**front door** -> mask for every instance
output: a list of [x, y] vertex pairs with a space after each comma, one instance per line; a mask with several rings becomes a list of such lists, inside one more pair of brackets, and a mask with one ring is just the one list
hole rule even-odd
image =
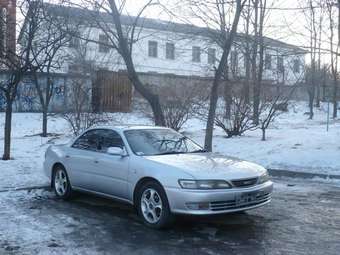
[[92, 171], [94, 176], [93, 183], [91, 190], [125, 199], [127, 198], [127, 183], [129, 164], [129, 156], [111, 155], [106, 152], [109, 147], [119, 147], [125, 149], [124, 143], [122, 139], [118, 133], [110, 129], [98, 129], [96, 133], [98, 141], [98, 146], [96, 152], [94, 152], [94, 164], [91, 164]]

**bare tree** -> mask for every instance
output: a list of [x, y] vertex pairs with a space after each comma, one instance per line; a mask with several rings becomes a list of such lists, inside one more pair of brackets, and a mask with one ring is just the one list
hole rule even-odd
[[[60, 51], [70, 40], [67, 22], [64, 18], [63, 20], [59, 19], [49, 12], [44, 3], [41, 0], [31, 3], [29, 8], [34, 12], [37, 17], [37, 29], [40, 30], [39, 36], [34, 40], [34, 47], [31, 48], [32, 63], [36, 71], [32, 73], [33, 79], [42, 109], [42, 136], [47, 137], [47, 120], [49, 106], [53, 96], [55, 87], [54, 84], [53, 73], [61, 68], [64, 58]], [[46, 76], [46, 82], [40, 79]], [[21, 47], [27, 47], [24, 43]]]
[[[322, 37], [323, 17], [325, 17], [321, 14], [319, 15], [318, 26], [318, 39], [317, 37], [318, 43], [317, 42], [318, 52], [317, 70], [318, 76], [317, 74], [316, 92], [316, 107], [320, 108], [320, 100], [321, 100], [320, 96], [321, 91], [320, 91], [322, 80], [321, 64], [322, 56], [322, 49], [321, 51], [322, 43]], [[320, 12], [323, 12], [323, 0], [320, 0]]]
[[251, 70], [251, 41], [250, 30], [252, 10], [251, 0], [248, 0], [247, 5], [244, 12], [245, 28], [245, 39], [244, 52], [245, 72], [245, 79], [244, 83], [243, 94], [245, 98], [245, 103], [249, 103], [250, 101], [250, 90]]
[[4, 135], [4, 152], [2, 158], [4, 160], [9, 160], [11, 157], [10, 150], [11, 152], [11, 134], [12, 120], [13, 104], [16, 98], [19, 85], [25, 75], [30, 72], [35, 71], [32, 65], [31, 51], [34, 46], [33, 42], [37, 35], [37, 17], [33, 11], [28, 11], [28, 6], [29, 2], [24, 1], [19, 4], [20, 9], [27, 22], [26, 21], [26, 26], [22, 36], [26, 42], [26, 47], [13, 51], [7, 51], [5, 56], [0, 59], [1, 63], [0, 64], [3, 70], [3, 75], [0, 84], [0, 89], [6, 100]]
[[309, 99], [308, 106], [309, 104], [309, 119], [313, 119], [314, 113], [314, 103], [317, 90], [317, 75], [316, 75], [318, 67], [318, 44], [319, 40], [318, 39], [321, 34], [317, 30], [321, 28], [318, 24], [322, 19], [318, 19], [317, 15], [321, 15], [321, 12], [317, 12], [315, 0], [307, 0], [308, 4], [308, 8], [303, 8], [302, 10], [307, 22], [305, 28], [309, 34], [309, 42], [310, 64], [310, 78], [308, 84], [307, 82], [308, 88], [307, 90]]
[[[138, 38], [143, 28], [143, 24], [140, 20], [143, 13], [148, 7], [155, 4], [155, 0], [149, 0], [141, 9], [136, 17], [128, 16], [130, 21], [128, 25], [122, 22], [123, 17], [123, 12], [127, 13], [125, 1], [107, 0], [100, 1], [92, 0], [83, 0], [84, 4], [79, 6], [87, 11], [90, 16], [89, 22], [91, 22], [103, 32], [108, 39], [108, 43], [99, 42], [96, 40], [85, 38], [82, 39], [98, 43], [113, 49], [121, 56], [125, 64], [128, 76], [134, 87], [147, 101], [149, 103], [153, 113], [155, 125], [165, 126], [165, 121], [164, 116], [158, 95], [152, 92], [151, 88], [142, 82], [136, 70], [132, 54], [134, 44], [138, 41]], [[110, 17], [110, 22], [107, 22], [103, 16], [104, 13]], [[91, 10], [88, 7], [90, 6]]]
[[262, 141], [266, 141], [266, 131], [269, 126], [273, 123], [276, 117], [277, 117], [284, 112], [288, 105], [289, 99], [290, 101], [290, 96], [293, 92], [295, 89], [295, 87], [293, 87], [290, 92], [288, 96], [284, 96], [283, 92], [276, 95], [277, 96], [271, 97], [263, 98], [260, 105], [259, 110], [259, 128], [261, 129], [262, 133]]
[[72, 75], [70, 90], [68, 94], [70, 104], [70, 108], [65, 111], [62, 116], [69, 124], [74, 135], [79, 135], [83, 131], [92, 126], [95, 125], [106, 123], [111, 120], [108, 114], [100, 113], [96, 113], [92, 112], [91, 107], [91, 102], [92, 90], [91, 85], [87, 82], [89, 78], [84, 75], [79, 74], [77, 75]]
[[[339, 77], [338, 66], [338, 60], [340, 53], [340, 0], [337, 1], [337, 6], [332, 0], [327, 0], [326, 2], [328, 18], [329, 22], [330, 38], [329, 46], [330, 52], [330, 67], [333, 83], [332, 99], [333, 107], [333, 118], [337, 118], [337, 111], [338, 105], [337, 101], [338, 91], [338, 81]], [[336, 32], [337, 34], [337, 43], [336, 40]], [[337, 12], [337, 18], [335, 16]]]
[[262, 86], [262, 82], [264, 66], [264, 51], [265, 49], [263, 33], [264, 27], [264, 22], [266, 11], [266, 0], [254, 0], [254, 25], [253, 23], [254, 29], [254, 37], [252, 51], [251, 68], [252, 72], [253, 88], [253, 117], [255, 124], [258, 124], [259, 113], [259, 109]]
[[[236, 0], [236, 7], [234, 2], [230, 4], [229, 2], [221, 1], [217, 1], [215, 6], [218, 11], [218, 21], [217, 21], [220, 25], [220, 31], [222, 40], [223, 38], [222, 49], [222, 55], [220, 60], [216, 69], [210, 94], [210, 99], [208, 117], [206, 126], [205, 143], [204, 147], [208, 151], [212, 151], [212, 146], [213, 130], [215, 121], [216, 109], [218, 97], [218, 89], [222, 79], [225, 70], [227, 65], [228, 57], [230, 50], [237, 32], [237, 29], [241, 13], [246, 0]], [[231, 15], [230, 11], [235, 7], [234, 14], [232, 24], [230, 29], [227, 20], [228, 19], [227, 14]]]
[[256, 129], [257, 125], [253, 121], [253, 112], [252, 105], [246, 102], [246, 98], [242, 97], [233, 97], [232, 102], [230, 106], [230, 114], [227, 118], [222, 110], [222, 112], [217, 111], [215, 119], [215, 125], [219, 127], [226, 133], [228, 138], [235, 136], [240, 136], [247, 131]]

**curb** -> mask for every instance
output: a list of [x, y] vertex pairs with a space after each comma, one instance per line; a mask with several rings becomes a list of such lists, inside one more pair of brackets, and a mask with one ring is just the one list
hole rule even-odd
[[340, 175], [325, 174], [317, 173], [301, 172], [297, 172], [289, 170], [273, 169], [268, 169], [268, 171], [271, 176], [278, 177], [287, 177], [296, 178], [311, 179], [315, 178], [330, 179], [340, 180]]
[[27, 190], [28, 191], [32, 190], [41, 189], [47, 190], [50, 189], [50, 186], [46, 185], [43, 185], [39, 186], [35, 186], [27, 187], [15, 188], [11, 188], [3, 190], [0, 190], [0, 193], [14, 191], [23, 191]]

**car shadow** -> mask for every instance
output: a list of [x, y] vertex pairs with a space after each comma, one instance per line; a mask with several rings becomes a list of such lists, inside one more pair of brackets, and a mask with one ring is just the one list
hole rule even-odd
[[[228, 251], [233, 253], [236, 250], [242, 252], [242, 254], [263, 254], [263, 244], [266, 238], [267, 221], [262, 212], [256, 213], [251, 212], [226, 214], [222, 215], [208, 216], [189, 216], [177, 215], [174, 224], [169, 228], [162, 230], [156, 230], [145, 226], [136, 213], [133, 207], [130, 205], [108, 199], [87, 194], [78, 194], [72, 199], [68, 201], [57, 199], [53, 193], [46, 191], [46, 195], [34, 201], [32, 208], [38, 208], [39, 210], [59, 217], [56, 221], [60, 222], [65, 225], [68, 230], [67, 238], [79, 242], [93, 243], [101, 249], [114, 249], [115, 245], [122, 244], [136, 250], [145, 249], [151, 250], [157, 253], [157, 249], [162, 249], [168, 251], [172, 254], [193, 253], [193, 246], [201, 253], [201, 249], [207, 249], [208, 253], [220, 254], [223, 246], [223, 254]], [[254, 251], [248, 247], [256, 247], [258, 253]], [[243, 252], [243, 248], [249, 249]], [[63, 223], [67, 218], [67, 222]]]
[[[220, 231], [234, 232], [238, 230], [243, 232], [244, 229], [251, 230], [249, 229], [258, 227], [259, 223], [264, 221], [264, 217], [260, 215], [242, 211], [242, 212], [214, 215], [206, 216], [176, 215], [174, 224], [165, 230], [180, 231], [191, 231], [195, 229], [208, 227], [211, 228], [216, 228]], [[86, 208], [95, 212], [102, 212], [107, 213], [113, 216], [128, 220], [134, 221], [134, 223], [143, 224], [138, 216], [136, 211], [132, 205], [109, 199], [88, 194], [77, 193], [77, 195], [71, 200], [67, 202]]]

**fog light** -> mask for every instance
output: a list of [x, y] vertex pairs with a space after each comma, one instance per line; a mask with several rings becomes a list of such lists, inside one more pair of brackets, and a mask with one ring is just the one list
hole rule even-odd
[[211, 207], [209, 207], [209, 203], [207, 202], [200, 202], [198, 203], [186, 203], [186, 207], [191, 210], [207, 210]]

